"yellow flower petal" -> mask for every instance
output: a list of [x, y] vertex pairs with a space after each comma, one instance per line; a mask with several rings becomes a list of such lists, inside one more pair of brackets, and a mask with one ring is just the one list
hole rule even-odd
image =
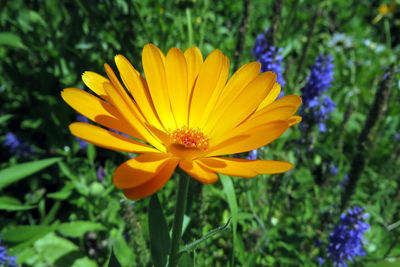
[[143, 68], [153, 102], [158, 115], [165, 129], [174, 129], [176, 125], [172, 112], [169, 98], [166, 78], [165, 67], [162, 57], [158, 48], [151, 44], [149, 44], [144, 47], [142, 55]]
[[144, 198], [153, 194], [162, 188], [167, 182], [170, 178], [176, 167], [179, 161], [179, 159], [171, 158], [163, 168], [153, 177], [147, 182], [137, 187], [132, 188], [123, 190], [124, 195], [128, 198], [133, 200], [138, 199]]
[[166, 72], [166, 78], [171, 106], [177, 126], [180, 128], [187, 124], [188, 120], [188, 74], [187, 65], [185, 57], [183, 53], [180, 49], [176, 48], [171, 48], [168, 53], [166, 59], [166, 64], [165, 68]]
[[[138, 109], [137, 105], [133, 100], [127, 93], [115, 74], [111, 68], [108, 64], [104, 64], [105, 70], [109, 78], [111, 83], [106, 82], [102, 84], [106, 92], [110, 97], [110, 101], [119, 109], [121, 114], [125, 116], [130, 112], [132, 112], [138, 120], [145, 124], [145, 119], [142, 114]], [[110, 95], [110, 89], [112, 86], [112, 91], [114, 98]], [[106, 87], [110, 87], [108, 91], [107, 91]]]
[[271, 72], [265, 72], [261, 74], [250, 83], [246, 87], [236, 98], [231, 105], [227, 106], [225, 110], [222, 114], [213, 130], [209, 134], [210, 138], [214, 138], [224, 134], [239, 124], [251, 114], [258, 107], [260, 103], [266, 96], [272, 88], [275, 82], [276, 78], [276, 74]]
[[135, 127], [140, 136], [134, 136], [149, 143], [156, 147], [162, 151], [165, 151], [165, 147], [161, 144], [159, 140], [155, 138], [153, 134], [145, 127], [144, 122], [140, 120], [138, 115], [124, 100], [121, 94], [109, 83], [104, 83], [104, 87], [107, 93], [110, 97], [113, 103], [118, 109], [119, 111], [130, 124]]
[[261, 64], [257, 62], [253, 62], [244, 65], [233, 75], [226, 86], [222, 92], [220, 97], [211, 114], [207, 122], [203, 127], [205, 132], [208, 133], [214, 128], [218, 120], [226, 110], [228, 106], [232, 104], [240, 93], [246, 88], [246, 86], [258, 76], [261, 66]]
[[197, 160], [204, 166], [214, 171], [222, 174], [234, 176], [239, 177], [248, 178], [253, 177], [258, 175], [259, 173], [255, 171], [251, 168], [244, 166], [240, 164], [234, 164], [237, 162], [231, 160], [230, 158], [225, 159], [223, 158], [216, 158], [213, 157], [209, 158], [201, 158]]
[[99, 96], [108, 101], [109, 99], [103, 87], [103, 83], [105, 82], [109, 82], [109, 80], [102, 76], [94, 72], [88, 71], [87, 71], [82, 74], [82, 79], [86, 86]]
[[218, 103], [218, 105], [225, 104], [230, 104], [242, 91], [249, 83], [257, 77], [260, 72], [261, 66], [260, 62], [253, 62], [245, 64], [241, 67], [233, 74], [222, 93]]
[[285, 96], [277, 100], [270, 104], [259, 110], [256, 112], [266, 112], [266, 111], [274, 109], [281, 106], [294, 106], [297, 110], [300, 105], [302, 101], [301, 97], [300, 97], [296, 95], [287, 95], [289, 96]]
[[108, 103], [80, 89], [72, 88], [68, 88], [63, 90], [61, 94], [64, 101], [68, 103], [71, 107], [84, 116], [91, 120], [104, 126], [118, 131], [129, 135], [135, 137], [139, 136], [138, 132], [126, 122], [120, 114], [117, 109], [116, 109]]
[[235, 136], [243, 135], [247, 131], [251, 130], [271, 122], [276, 121], [284, 121], [289, 119], [297, 110], [297, 108], [293, 106], [281, 106], [274, 109], [268, 110], [261, 112], [256, 113], [248, 119], [225, 135], [220, 138], [222, 139], [216, 139], [215, 142], [221, 142], [221, 140], [226, 140], [231, 138]]
[[207, 156], [212, 156], [233, 154], [245, 152], [256, 149], [266, 145], [271, 142], [277, 138], [286, 131], [289, 126], [287, 121], [273, 121], [273, 122], [266, 124], [256, 128], [251, 129], [240, 136], [236, 136], [230, 139], [224, 141], [220, 143], [212, 145], [210, 149], [206, 153]]
[[224, 63], [224, 56], [220, 50], [214, 50], [206, 59], [202, 65], [194, 88], [192, 94], [190, 103], [189, 116], [189, 127], [196, 128], [200, 126], [200, 120], [204, 114], [204, 110], [208, 103], [220, 79], [221, 73], [223, 71]]
[[276, 100], [276, 99], [279, 95], [281, 90], [281, 86], [279, 83], [275, 83], [272, 89], [266, 97], [261, 103], [257, 109], [257, 111], [260, 110], [265, 107], [269, 105], [274, 101]]
[[113, 175], [113, 181], [116, 187], [123, 189], [133, 188], [143, 184], [148, 181], [160, 172], [167, 163], [172, 156], [166, 153], [145, 153], [129, 160], [119, 166], [115, 171]]
[[210, 116], [212, 116], [214, 108], [219, 99], [223, 89], [224, 89], [229, 75], [229, 62], [228, 58], [224, 56], [221, 70], [218, 82], [217, 83], [212, 94], [207, 103], [207, 104], [203, 110], [202, 118], [200, 120], [200, 128], [204, 128], [204, 126], [208, 124]]
[[201, 66], [203, 63], [203, 57], [200, 51], [197, 47], [189, 47], [184, 53], [187, 62], [188, 76], [188, 102], [189, 102], [192, 95], [193, 88], [196, 80], [198, 76]]
[[208, 168], [217, 172], [228, 175], [244, 177], [253, 177], [259, 174], [273, 174], [282, 173], [287, 171], [293, 168], [293, 164], [287, 162], [281, 161], [259, 160], [251, 160], [236, 158], [219, 158], [205, 158], [198, 160]]
[[218, 175], [214, 172], [209, 170], [209, 169], [202, 167], [204, 166], [199, 165], [197, 161], [181, 160], [179, 164], [179, 167], [186, 172], [192, 177], [201, 182], [206, 184], [210, 184], [216, 182], [218, 179]]
[[302, 117], [300, 116], [291, 116], [288, 121], [289, 123], [289, 127], [293, 126], [297, 124], [302, 121]]
[[137, 153], [152, 152], [159, 152], [159, 151], [142, 143], [135, 140], [107, 130], [91, 124], [79, 122], [74, 123], [70, 124], [69, 128], [72, 134], [80, 138], [81, 139], [98, 146], [113, 150], [125, 152]]
[[121, 55], [117, 55], [115, 58], [115, 62], [120, 73], [122, 79], [125, 85], [135, 100], [141, 112], [148, 122], [150, 124], [159, 129], [163, 128], [162, 127], [157, 115], [149, 92], [147, 86], [143, 83], [142, 78], [140, 74], [130, 63], [125, 57]]

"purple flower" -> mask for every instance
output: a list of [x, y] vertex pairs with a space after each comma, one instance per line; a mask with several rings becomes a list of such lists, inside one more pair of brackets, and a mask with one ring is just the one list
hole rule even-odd
[[34, 150], [25, 142], [21, 139], [17, 137], [14, 133], [10, 132], [9, 131], [6, 135], [6, 139], [4, 143], [5, 146], [9, 148], [10, 153], [17, 155], [28, 156], [34, 152]]
[[329, 114], [333, 111], [336, 105], [329, 96], [322, 97], [322, 95], [330, 86], [333, 79], [333, 58], [330, 56], [319, 55], [316, 59], [316, 63], [312, 66], [310, 75], [306, 84], [302, 90], [302, 94], [303, 104], [300, 113], [303, 117], [303, 122], [300, 127], [307, 131], [311, 129], [313, 125], [318, 125], [320, 131], [323, 132], [327, 131], [324, 121], [329, 118]]
[[[77, 141], [78, 139], [79, 145], [79, 149], [82, 150], [87, 148], [88, 144], [87, 142], [77, 137], [75, 137]], [[76, 118], [78, 120], [76, 121], [87, 123], [89, 122], [87, 118], [87, 117], [84, 116], [80, 114], [78, 114]]]
[[277, 48], [269, 44], [267, 38], [268, 30], [264, 33], [259, 34], [256, 39], [255, 44], [253, 48], [253, 54], [257, 60], [257, 61], [261, 63], [261, 72], [270, 71], [276, 73], [277, 77], [277, 81], [283, 89], [285, 82], [283, 76], [284, 67], [282, 65], [283, 56], [282, 55], [282, 48]]
[[103, 167], [104, 166], [99, 166], [97, 169], [96, 173], [97, 175], [98, 180], [102, 183], [104, 183], [104, 178], [106, 175], [105, 171]]
[[369, 214], [365, 213], [363, 208], [355, 206], [352, 210], [348, 208], [347, 213], [342, 213], [339, 223], [333, 228], [333, 232], [329, 236], [329, 244], [327, 250], [327, 257], [333, 262], [334, 266], [343, 267], [347, 267], [347, 261], [353, 262], [355, 257], [361, 257], [366, 255], [363, 246], [363, 239], [364, 233], [371, 227], [365, 221], [369, 216]]
[[398, 141], [400, 141], [400, 134], [396, 133], [395, 135], [394, 133], [394, 139]]
[[15, 256], [13, 257], [9, 256], [7, 252], [7, 248], [2, 246], [1, 245], [1, 239], [0, 241], [0, 266], [16, 267], [18, 266], [16, 262], [16, 258]]

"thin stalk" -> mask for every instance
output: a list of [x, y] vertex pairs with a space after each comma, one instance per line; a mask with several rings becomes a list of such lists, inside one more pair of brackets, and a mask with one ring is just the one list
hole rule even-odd
[[237, 69], [239, 65], [245, 42], [245, 37], [247, 32], [250, 13], [250, 9], [251, 1], [249, 0], [244, 0], [243, 3], [243, 9], [242, 20], [239, 29], [239, 35], [237, 40], [236, 47], [234, 54], [234, 69]]
[[177, 195], [175, 209], [175, 213], [172, 232], [171, 247], [168, 267], [176, 267], [178, 263], [179, 259], [179, 247], [181, 239], [182, 233], [182, 228], [184, 215], [186, 208], [189, 179], [188, 175], [181, 173], [179, 176], [179, 182], [177, 191]]
[[193, 45], [193, 32], [191, 16], [191, 12], [189, 8], [186, 8], [186, 14], [187, 24], [188, 40], [188, 47], [194, 46]]
[[378, 123], [386, 109], [392, 85], [392, 82], [394, 74], [394, 65], [384, 74], [383, 78], [378, 87], [373, 104], [370, 110], [362, 131], [358, 139], [358, 143], [355, 155], [352, 162], [349, 174], [349, 179], [342, 196], [340, 210], [343, 211], [346, 207], [357, 186], [357, 183], [363, 171], [366, 164], [369, 147], [371, 146], [371, 140], [372, 130], [377, 123]]
[[[302, 69], [310, 47], [314, 33], [315, 27], [317, 23], [317, 21], [321, 13], [320, 7], [318, 7], [315, 12], [313, 16], [311, 24], [308, 29], [307, 36], [306, 44], [303, 47], [300, 59], [299, 60], [296, 73], [301, 73], [301, 69]], [[301, 78], [301, 75], [298, 75], [299, 78], [297, 79]], [[296, 82], [297, 83], [299, 80], [296, 81]]]
[[267, 35], [268, 40], [268, 44], [271, 46], [275, 46], [278, 38], [277, 37], [281, 23], [279, 22], [281, 21], [282, 9], [284, 4], [284, 0], [275, 0], [273, 3], [273, 14], [271, 18], [271, 27], [269, 28], [268, 37]]
[[338, 144], [338, 150], [341, 154], [343, 152], [343, 148], [344, 140], [346, 134], [346, 130], [348, 122], [353, 112], [353, 105], [352, 101], [349, 101], [346, 106], [346, 109], [344, 113], [342, 122], [340, 128], [339, 126], [340, 132], [337, 144]]
[[143, 28], [144, 32], [145, 35], [149, 43], [151, 40], [151, 36], [147, 28], [147, 26], [143, 18], [142, 14], [135, 1], [132, 1], [132, 5], [135, 13], [136, 13]]
[[205, 28], [207, 24], [208, 16], [206, 16], [207, 10], [208, 12], [209, 0], [204, 0], [204, 6], [201, 13], [202, 13], [201, 18], [205, 20], [203, 21], [200, 27], [199, 40], [198, 44], [199, 49], [202, 49], [204, 41], [205, 32]]
[[388, 19], [384, 19], [384, 26], [385, 30], [386, 44], [388, 49], [391, 49], [391, 43], [392, 45], [391, 36], [389, 20]]

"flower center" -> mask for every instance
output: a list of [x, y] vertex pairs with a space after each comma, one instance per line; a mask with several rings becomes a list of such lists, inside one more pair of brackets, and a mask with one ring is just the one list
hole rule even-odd
[[169, 136], [173, 138], [175, 143], [175, 144], [179, 144], [184, 146], [187, 148], [193, 148], [198, 149], [205, 150], [208, 148], [209, 144], [209, 138], [200, 131], [200, 129], [193, 129], [185, 126], [183, 127], [175, 130], [169, 133]]

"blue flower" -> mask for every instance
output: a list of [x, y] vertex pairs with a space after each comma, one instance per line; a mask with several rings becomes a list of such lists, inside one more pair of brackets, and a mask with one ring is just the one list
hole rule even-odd
[[364, 209], [356, 206], [352, 210], [348, 208], [347, 213], [342, 213], [339, 223], [334, 227], [333, 231], [329, 236], [329, 245], [327, 249], [327, 257], [333, 262], [334, 266], [341, 267], [347, 267], [347, 261], [353, 262], [355, 257], [361, 257], [366, 255], [363, 245], [363, 239], [364, 233], [371, 227], [364, 221], [370, 216], [366, 213], [364, 213]]
[[311, 71], [306, 84], [302, 90], [302, 94], [303, 104], [300, 113], [303, 117], [303, 123], [300, 125], [303, 130], [310, 130], [313, 125], [318, 125], [320, 131], [323, 132], [327, 131], [324, 121], [329, 118], [329, 114], [333, 111], [336, 105], [335, 104], [330, 97], [322, 95], [331, 85], [333, 78], [333, 58], [330, 56], [319, 55], [316, 59], [316, 63], [312, 66]]
[[17, 137], [14, 133], [10, 132], [9, 131], [6, 135], [6, 139], [4, 143], [5, 146], [9, 148], [10, 153], [17, 155], [28, 156], [33, 153], [33, 149], [25, 142], [21, 139]]
[[255, 160], [257, 159], [258, 154], [258, 150], [256, 149], [254, 150], [253, 150], [249, 152], [248, 153], [248, 157], [247, 155], [246, 159]]
[[283, 89], [285, 82], [283, 76], [284, 67], [282, 65], [283, 56], [282, 55], [282, 48], [277, 48], [269, 44], [268, 45], [268, 40], [267, 36], [268, 34], [268, 30], [264, 33], [260, 33], [256, 39], [255, 44], [253, 48], [253, 54], [257, 60], [257, 61], [261, 63], [261, 72], [271, 71], [277, 74], [277, 81]]
[[337, 175], [338, 173], [338, 168], [336, 166], [332, 166], [330, 171], [332, 171], [330, 172], [334, 175]]
[[1, 245], [1, 239], [0, 242], [0, 266], [15, 267], [17, 267], [18, 266], [16, 262], [16, 258], [15, 256], [13, 257], [9, 256], [7, 252], [7, 248], [2, 246]]

